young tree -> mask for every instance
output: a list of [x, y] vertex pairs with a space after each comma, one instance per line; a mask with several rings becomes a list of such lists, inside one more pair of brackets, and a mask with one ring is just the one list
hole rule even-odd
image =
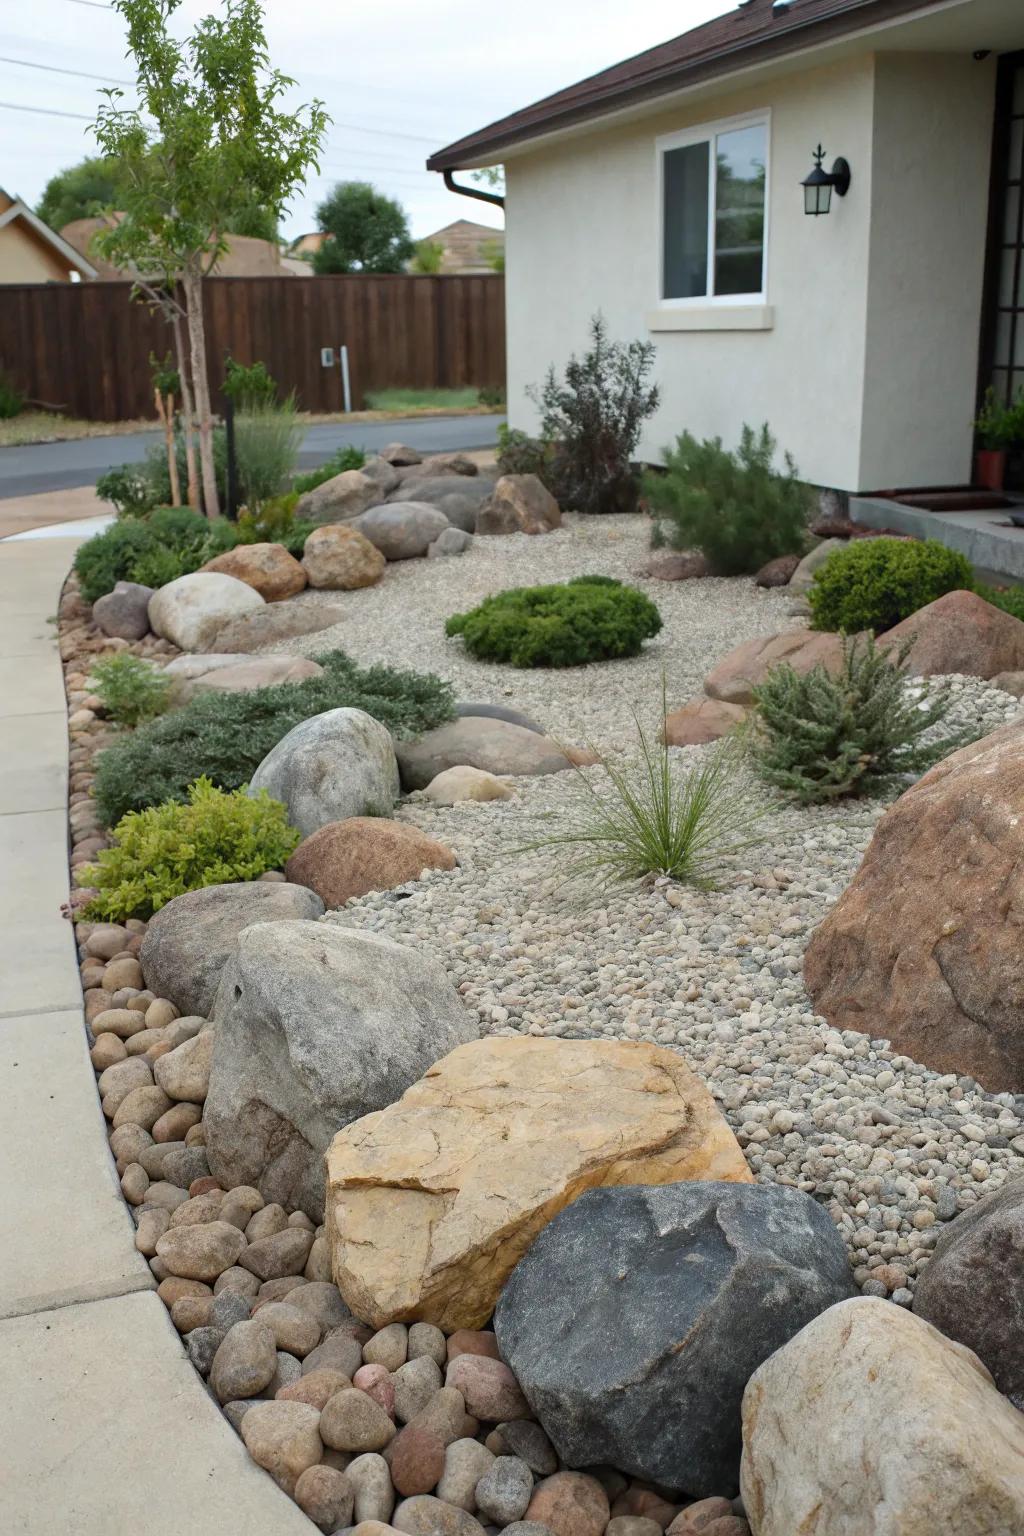
[[375, 190], [368, 182], [351, 181], [338, 183], [316, 210], [318, 228], [328, 236], [313, 257], [314, 271], [319, 274], [362, 272], [375, 273], [400, 273], [414, 251], [406, 213], [400, 204]]
[[117, 161], [109, 157], [95, 155], [62, 170], [49, 179], [35, 213], [52, 229], [58, 231], [65, 225], [80, 218], [93, 217], [117, 205], [119, 182]]
[[280, 215], [285, 201], [317, 160], [328, 120], [319, 100], [290, 114], [280, 110], [280, 99], [293, 81], [270, 67], [260, 0], [223, 0], [221, 15], [204, 17], [183, 43], [170, 34], [170, 22], [182, 0], [111, 0], [127, 24], [130, 51], [137, 73], [138, 108], [121, 107], [123, 91], [110, 89], [93, 130], [104, 154], [115, 157], [123, 169], [123, 221], [102, 236], [103, 254], [139, 271], [177, 277], [183, 292], [199, 440], [204, 509], [211, 518], [218, 513], [211, 404], [205, 352], [202, 282], [226, 247], [225, 236], [241, 207], [259, 206]]
[[411, 271], [418, 274], [435, 275], [442, 271], [444, 256], [444, 247], [440, 242], [424, 239], [417, 242], [412, 259], [409, 265]]

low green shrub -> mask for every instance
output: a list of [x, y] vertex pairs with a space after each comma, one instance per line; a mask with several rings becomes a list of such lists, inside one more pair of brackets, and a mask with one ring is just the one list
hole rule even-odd
[[263, 791], [252, 797], [241, 791], [225, 793], [203, 777], [189, 788], [187, 803], [169, 802], [123, 816], [114, 830], [116, 842], [81, 872], [84, 881], [98, 890], [81, 914], [88, 920], [121, 921], [131, 917], [147, 919], [180, 894], [212, 885], [257, 879], [263, 872], [279, 869], [300, 841], [300, 833], [288, 824], [286, 808]]
[[477, 397], [480, 405], [490, 409], [502, 408], [506, 403], [506, 392], [504, 386], [498, 385], [489, 385], [480, 387]]
[[999, 589], [980, 582], [974, 582], [974, 591], [985, 600], [1016, 618], [1024, 621], [1024, 586], [1016, 586], [1005, 589]]
[[756, 573], [770, 559], [804, 551], [813, 499], [812, 489], [799, 479], [793, 459], [786, 453], [784, 474], [774, 468], [776, 443], [766, 423], [758, 433], [745, 424], [737, 451], [725, 451], [719, 438], [701, 441], [685, 431], [665, 457], [664, 473], [648, 472], [642, 486], [654, 518], [652, 545], [703, 552], [713, 572], [725, 576]]
[[91, 603], [112, 590], [117, 581], [130, 580], [154, 587], [198, 567], [235, 541], [229, 524], [212, 524], [200, 514], [188, 508], [159, 507], [144, 518], [124, 518], [82, 544], [76, 552], [74, 564], [84, 599]]
[[277, 385], [262, 361], [246, 366], [229, 356], [226, 365], [226, 373], [222, 388], [223, 394], [232, 400], [238, 410], [248, 410], [253, 407], [274, 406], [277, 398]]
[[916, 679], [913, 691], [907, 689], [904, 668], [911, 644], [891, 652], [878, 648], [870, 636], [843, 639], [843, 670], [836, 676], [820, 665], [801, 675], [787, 663], [771, 669], [765, 682], [755, 689], [756, 719], [750, 753], [763, 780], [805, 804], [881, 790], [901, 776], [924, 771], [969, 739], [963, 734], [927, 744], [921, 738], [944, 719], [949, 707], [949, 692]]
[[553, 495], [556, 482], [554, 463], [555, 457], [553, 445], [517, 429], [511, 429], [504, 422], [498, 429], [497, 467], [500, 475], [513, 474], [532, 474], [537, 476]]
[[926, 605], [953, 590], [973, 588], [973, 569], [965, 556], [932, 539], [921, 541], [879, 537], [852, 540], [842, 549], [835, 551], [816, 572], [808, 595], [814, 629], [850, 633], [869, 631], [881, 634]]
[[95, 487], [97, 498], [111, 502], [114, 506], [118, 517], [136, 517], [145, 514], [155, 505], [153, 480], [146, 463], [138, 464], [125, 464], [111, 469], [99, 478]]
[[281, 543], [295, 558], [301, 558], [306, 540], [317, 524], [295, 518], [295, 508], [299, 499], [298, 494], [293, 491], [266, 501], [256, 512], [246, 511], [240, 515], [234, 528], [239, 545], [263, 542]]
[[22, 391], [17, 388], [9, 374], [0, 367], [0, 419], [12, 419], [20, 414], [25, 404], [25, 397]]
[[103, 822], [110, 827], [129, 811], [185, 799], [189, 786], [203, 775], [220, 788], [233, 790], [248, 782], [260, 762], [293, 727], [309, 717], [340, 707], [356, 707], [384, 723], [397, 737], [414, 736], [452, 719], [454, 708], [451, 686], [434, 676], [380, 666], [361, 669], [340, 650], [317, 658], [325, 674], [299, 682], [234, 694], [200, 693], [184, 706], [143, 725], [102, 752], [98, 758], [94, 794]]
[[657, 608], [644, 594], [607, 577], [579, 577], [566, 584], [510, 589], [487, 599], [470, 612], [451, 616], [445, 625], [448, 636], [461, 636], [469, 653], [483, 660], [508, 662], [517, 667], [564, 667], [640, 654], [643, 641], [656, 635], [663, 625]]
[[105, 713], [118, 724], [133, 727], [164, 712], [169, 704], [170, 681], [161, 669], [128, 652], [121, 652], [97, 661], [91, 670], [92, 690], [101, 700]]
[[[98, 479], [96, 487], [97, 495], [114, 503], [119, 516], [130, 517], [143, 516], [155, 508], [170, 505], [172, 495], [166, 448], [162, 445], [152, 445], [143, 461], [114, 467]], [[224, 427], [214, 427], [212, 442], [218, 494], [222, 504], [226, 495], [226, 437]], [[176, 427], [175, 452], [180, 486], [184, 492], [188, 482], [185, 444], [179, 421]]]
[[316, 468], [293, 477], [290, 489], [299, 494], [304, 494], [315, 489], [328, 480], [343, 472], [354, 469], [360, 469], [366, 461], [365, 452], [353, 446], [342, 446], [328, 460]]

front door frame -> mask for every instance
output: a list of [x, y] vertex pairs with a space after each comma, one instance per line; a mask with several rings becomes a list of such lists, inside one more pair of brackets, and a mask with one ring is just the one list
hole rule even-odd
[[[1002, 257], [1007, 244], [1003, 237], [1006, 215], [1006, 188], [1012, 184], [1019, 186], [1016, 238], [1016, 260], [1012, 297], [1023, 294], [1021, 275], [1024, 268], [1024, 165], [1018, 167], [1020, 180], [1011, 182], [1009, 175], [1013, 121], [1013, 98], [1017, 71], [1024, 66], [1024, 49], [1000, 56], [997, 70], [984, 287], [983, 292], [977, 397], [979, 409], [994, 378]], [[1017, 335], [1024, 332], [1024, 308], [1014, 304], [1011, 323], [1009, 363], [1003, 403], [1010, 404], [1014, 395], [1024, 389], [1024, 362], [1014, 369], [1014, 357]]]

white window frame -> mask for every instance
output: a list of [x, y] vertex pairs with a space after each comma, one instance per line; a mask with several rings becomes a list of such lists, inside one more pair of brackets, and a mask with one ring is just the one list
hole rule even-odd
[[[658, 262], [658, 309], [665, 310], [754, 307], [767, 305], [768, 280], [769, 219], [771, 188], [771, 108], [764, 109], [739, 116], [704, 123], [655, 139], [656, 162]], [[720, 134], [752, 126], [762, 126], [766, 129], [765, 197], [761, 289], [747, 294], [713, 294], [716, 249], [717, 195], [717, 158], [714, 152], [714, 142]], [[665, 183], [664, 168], [666, 152], [698, 143], [709, 143], [708, 251], [707, 290], [705, 294], [686, 297], [665, 297]]]

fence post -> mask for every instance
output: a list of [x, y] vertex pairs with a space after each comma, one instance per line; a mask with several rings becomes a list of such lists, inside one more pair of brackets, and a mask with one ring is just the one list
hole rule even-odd
[[237, 517], [238, 478], [235, 439], [235, 403], [233, 397], [227, 396], [225, 401], [224, 418], [226, 451], [225, 486], [225, 516], [233, 522]]

